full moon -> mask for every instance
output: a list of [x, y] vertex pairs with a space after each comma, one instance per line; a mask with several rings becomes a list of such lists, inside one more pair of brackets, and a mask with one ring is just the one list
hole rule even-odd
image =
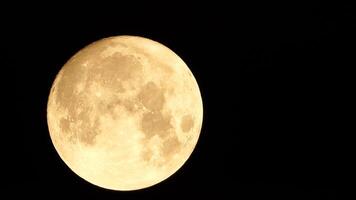
[[99, 40], [87, 46], [74, 55], [61, 69], [53, 82], [48, 99], [47, 110], [47, 121], [51, 140], [60, 157], [72, 171], [85, 180], [95, 185], [108, 189], [124, 191], [146, 188], [161, 182], [176, 172], [187, 160], [192, 153], [197, 143], [201, 131], [203, 116], [203, 106], [199, 87], [191, 71], [181, 58], [164, 45], [146, 38], [134, 36], [117, 36]]

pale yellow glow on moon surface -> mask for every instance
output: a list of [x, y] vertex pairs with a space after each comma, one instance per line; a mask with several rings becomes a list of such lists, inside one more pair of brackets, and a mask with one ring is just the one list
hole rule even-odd
[[178, 170], [186, 161], [191, 154], [198, 140], [201, 129], [203, 117], [203, 108], [201, 96], [196, 80], [187, 66], [174, 52], [157, 42], [145, 38], [133, 36], [117, 36], [103, 39], [93, 43], [81, 50], [70, 59], [62, 68], [55, 79], [50, 92], [47, 108], [47, 120], [51, 139], [57, 152], [70, 169], [84, 179], [93, 184], [104, 188], [116, 190], [133, 190], [145, 188], [156, 184], [166, 179]]

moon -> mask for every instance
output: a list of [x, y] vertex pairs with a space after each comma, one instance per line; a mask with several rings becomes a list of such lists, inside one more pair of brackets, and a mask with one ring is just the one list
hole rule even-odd
[[72, 171], [88, 182], [107, 189], [125, 191], [146, 188], [154, 185], [166, 179], [176, 172], [187, 160], [192, 153], [197, 143], [201, 130], [203, 118], [203, 107], [201, 95], [197, 82], [189, 68], [180, 57], [167, 47], [155, 41], [146, 38], [134, 36], [116, 36], [99, 40], [87, 46], [74, 55], [61, 69], [53, 82], [48, 99], [47, 110], [47, 121], [51, 140], [60, 157]]

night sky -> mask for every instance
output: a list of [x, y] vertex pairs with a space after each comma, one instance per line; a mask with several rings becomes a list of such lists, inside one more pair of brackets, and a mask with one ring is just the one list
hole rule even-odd
[[[344, 147], [349, 148], [340, 141], [342, 131], [341, 119], [344, 115], [340, 113], [349, 94], [346, 88], [350, 81], [350, 68], [355, 66], [354, 56], [356, 16], [352, 5], [323, 5], [319, 3], [298, 4], [283, 4], [260, 2], [225, 4], [220, 1], [213, 3], [184, 3], [180, 1], [154, 5], [135, 3], [130, 4], [117, 1], [117, 3], [101, 3], [81, 5], [55, 3], [6, 5], [1, 7], [1, 59], [2, 101], [2, 117], [1, 146], [2, 150], [0, 196], [21, 197], [108, 199], [183, 199], [200, 198], [226, 199], [339, 199], [338, 187], [344, 183], [341, 173], [345, 168], [343, 163]], [[117, 35], [137, 35], [155, 40], [169, 47], [183, 59], [194, 74], [201, 89], [204, 107], [204, 120], [200, 139], [190, 159], [177, 173], [159, 184], [146, 189], [129, 192], [116, 192], [94, 186], [75, 175], [60, 159], [50, 140], [46, 119], [46, 107], [50, 88], [56, 74], [67, 60], [84, 46], [99, 39]]]

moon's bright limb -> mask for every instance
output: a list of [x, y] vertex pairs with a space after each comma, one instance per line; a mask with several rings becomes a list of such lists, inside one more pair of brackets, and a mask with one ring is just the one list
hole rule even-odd
[[191, 154], [198, 140], [202, 124], [203, 110], [201, 95], [196, 80], [187, 66], [174, 52], [161, 44], [145, 38], [132, 36], [118, 36], [100, 40], [91, 44], [78, 52], [65, 64], [58, 74], [51, 88], [47, 108], [47, 118], [50, 136], [57, 152], [70, 169], [84, 179], [98, 186], [115, 190], [134, 190], [148, 187], [163, 181], [174, 173], [181, 167]]

